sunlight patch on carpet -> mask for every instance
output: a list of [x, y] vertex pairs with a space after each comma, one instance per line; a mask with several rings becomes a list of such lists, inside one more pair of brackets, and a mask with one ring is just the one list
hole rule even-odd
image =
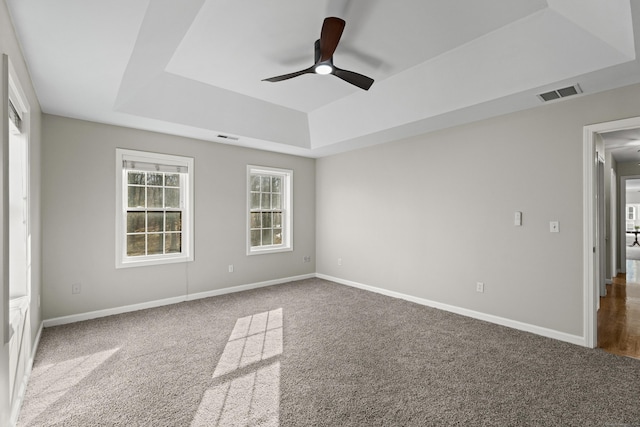
[[72, 388], [89, 375], [120, 349], [112, 349], [52, 364], [33, 367], [30, 377], [30, 399], [26, 400], [21, 411], [21, 424], [27, 425], [62, 397]]
[[251, 365], [277, 357], [283, 353], [283, 319], [282, 308], [238, 318], [213, 375], [214, 383], [205, 393], [192, 423], [192, 427], [217, 425], [279, 426], [279, 401], [280, 361], [275, 361], [265, 366], [264, 364], [256, 365], [256, 369], [251, 370]]

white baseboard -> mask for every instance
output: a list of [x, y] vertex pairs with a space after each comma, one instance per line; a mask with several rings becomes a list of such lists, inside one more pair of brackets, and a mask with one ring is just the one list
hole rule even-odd
[[497, 316], [471, 310], [442, 303], [397, 292], [371, 286], [322, 274], [316, 274], [316, 277], [341, 284], [409, 301], [434, 308], [477, 319], [523, 331], [566, 342], [587, 347], [585, 337], [570, 334]]
[[231, 293], [244, 291], [253, 289], [286, 283], [301, 280], [317, 277], [314, 273], [303, 275], [295, 276], [284, 279], [278, 279], [249, 284], [214, 290], [186, 295], [186, 300], [188, 301], [217, 296]]
[[45, 328], [55, 326], [114, 315], [173, 304], [237, 292], [280, 284], [316, 277], [314, 273], [309, 274], [254, 283], [213, 290], [209, 291], [152, 301], [136, 304], [100, 310], [48, 319], [43, 322]]
[[27, 368], [23, 376], [22, 383], [20, 386], [18, 394], [14, 403], [11, 409], [11, 414], [9, 422], [10, 426], [15, 426], [17, 423], [22, 404], [23, 403], [27, 387], [32, 370], [35, 357], [44, 326], [42, 321], [32, 347], [29, 362], [28, 360]]
[[50, 327], [118, 314], [162, 306], [243, 291], [317, 277], [322, 279], [408, 301], [473, 318], [562, 341], [586, 347], [586, 337], [569, 334], [563, 332], [493, 315], [475, 311], [397, 292], [371, 286], [352, 281], [317, 273], [303, 275], [290, 277], [219, 289], [137, 304], [48, 319], [43, 322], [43, 327]]

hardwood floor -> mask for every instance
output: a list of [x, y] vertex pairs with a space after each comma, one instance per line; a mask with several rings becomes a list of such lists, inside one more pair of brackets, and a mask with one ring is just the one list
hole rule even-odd
[[621, 274], [614, 278], [612, 284], [607, 286], [607, 296], [600, 299], [600, 308], [598, 312], [598, 347], [611, 353], [640, 359], [640, 261], [627, 261], [627, 275]]

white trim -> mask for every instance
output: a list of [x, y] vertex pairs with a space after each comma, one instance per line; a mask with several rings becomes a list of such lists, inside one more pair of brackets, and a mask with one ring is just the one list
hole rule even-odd
[[640, 127], [640, 117], [632, 118], [596, 124], [584, 126], [583, 131], [583, 323], [584, 345], [591, 348], [595, 348], [597, 344], [597, 303], [599, 299], [599, 293], [594, 276], [594, 257], [593, 249], [595, 245], [595, 236], [594, 229], [595, 225], [594, 204], [594, 182], [595, 176], [594, 171], [595, 135], [599, 133]]
[[50, 327], [146, 309], [212, 297], [254, 289], [282, 284], [306, 279], [317, 278], [368, 291], [434, 308], [500, 325], [577, 345], [585, 346], [585, 341], [583, 337], [510, 319], [484, 313], [426, 299], [367, 285], [352, 281], [318, 273], [311, 273], [303, 275], [295, 276], [218, 289], [159, 300], [119, 307], [60, 317], [44, 320], [38, 335], [38, 340], [43, 327]]
[[583, 337], [562, 332], [505, 318], [450, 305], [426, 299], [363, 284], [322, 274], [316, 274], [316, 277], [326, 280], [391, 297], [405, 300], [419, 304], [476, 319], [527, 332], [573, 344], [584, 346], [584, 341]]
[[[116, 269], [123, 268], [186, 262], [194, 261], [194, 158], [190, 157], [158, 153], [147, 152], [120, 148], [116, 148], [115, 164], [116, 168], [116, 206], [115, 231]], [[183, 211], [187, 214], [183, 217], [182, 242], [183, 252], [177, 254], [151, 255], [136, 257], [126, 257], [126, 229], [125, 208], [127, 196], [123, 190], [125, 170], [123, 163], [124, 159], [146, 163], [161, 163], [186, 167], [187, 182], [181, 185], [181, 197], [183, 201]]]
[[[293, 170], [253, 165], [247, 165], [246, 174], [246, 255], [249, 256], [293, 251]], [[251, 184], [250, 177], [252, 173], [254, 174], [277, 175], [282, 177], [283, 181], [283, 200], [281, 200], [282, 206], [282, 231], [283, 235], [282, 244], [269, 246], [251, 247]]]
[[619, 273], [626, 274], [626, 221], [627, 221], [626, 216], [627, 215], [626, 208], [626, 184], [627, 180], [640, 179], [640, 175], [623, 175], [618, 177], [618, 182], [620, 185], [618, 191], [620, 197], [618, 201], [619, 205], [618, 207], [620, 215], [618, 216], [620, 223], [620, 233], [618, 236], [618, 246], [619, 256], [621, 260], [621, 267], [618, 271]]
[[44, 320], [43, 324], [45, 328], [98, 318], [135, 311], [163, 306], [215, 296], [281, 284], [315, 277], [315, 274], [302, 275], [266, 281], [243, 285], [235, 286], [198, 293], [169, 298], [107, 309], [65, 316]]
[[191, 294], [186, 296], [186, 301], [189, 301], [206, 298], [232, 293], [276, 285], [295, 281], [308, 279], [317, 277], [314, 273], [290, 277], [283, 279], [277, 279], [237, 286]]
[[9, 424], [11, 426], [16, 426], [26, 392], [33, 366], [33, 365], [41, 337], [44, 326], [43, 322], [41, 322], [33, 346], [29, 361], [28, 360], [27, 368], [24, 374], [20, 388], [12, 407]]

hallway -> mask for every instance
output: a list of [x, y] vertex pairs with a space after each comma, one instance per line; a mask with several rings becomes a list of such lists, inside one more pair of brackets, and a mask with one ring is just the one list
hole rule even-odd
[[600, 299], [600, 308], [598, 312], [598, 347], [606, 351], [614, 354], [632, 357], [640, 359], [640, 261], [628, 260], [626, 266], [627, 274], [621, 274], [613, 279], [613, 283], [607, 286], [607, 296]]

